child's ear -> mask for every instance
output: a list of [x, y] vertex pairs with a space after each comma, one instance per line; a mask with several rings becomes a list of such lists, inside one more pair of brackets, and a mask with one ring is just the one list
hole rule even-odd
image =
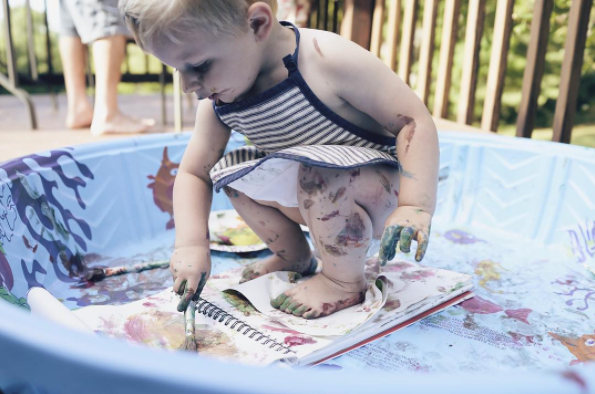
[[249, 27], [252, 31], [258, 40], [263, 40], [268, 37], [276, 20], [269, 5], [262, 2], [255, 2], [248, 9], [247, 15], [248, 19]]

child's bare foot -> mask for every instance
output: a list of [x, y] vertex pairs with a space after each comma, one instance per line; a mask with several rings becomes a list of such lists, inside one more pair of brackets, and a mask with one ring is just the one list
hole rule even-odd
[[77, 129], [86, 128], [90, 127], [92, 122], [93, 116], [93, 109], [89, 103], [87, 103], [82, 105], [77, 108], [69, 108], [66, 119], [66, 127], [69, 129]]
[[305, 258], [296, 262], [290, 261], [284, 258], [283, 253], [280, 252], [271, 256], [264, 260], [251, 264], [244, 269], [240, 283], [255, 279], [272, 272], [283, 271], [289, 271], [296, 272], [304, 276], [308, 276], [313, 274], [317, 267], [317, 261], [315, 257], [311, 255], [309, 258]]
[[340, 282], [332, 280], [322, 273], [320, 273], [292, 289], [285, 292], [270, 302], [271, 306], [289, 314], [300, 316], [307, 319], [311, 319], [326, 316], [351, 306], [363, 302], [365, 296], [366, 286], [366, 282], [363, 280], [353, 283]]
[[112, 134], [133, 134], [147, 132], [155, 123], [154, 119], [138, 119], [126, 116], [118, 112], [117, 114], [106, 118], [102, 118], [94, 117], [91, 127], [91, 132], [93, 135]]

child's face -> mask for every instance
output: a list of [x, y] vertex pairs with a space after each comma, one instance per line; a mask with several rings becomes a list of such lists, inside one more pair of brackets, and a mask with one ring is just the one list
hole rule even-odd
[[251, 29], [236, 36], [222, 35], [215, 37], [209, 34], [198, 32], [188, 33], [183, 37], [177, 37], [183, 43], [179, 44], [172, 43], [169, 39], [162, 37], [146, 48], [150, 52], [166, 64], [178, 70], [182, 78], [182, 85], [185, 93], [195, 93], [199, 100], [206, 98], [231, 103], [250, 90], [260, 70], [261, 64], [261, 54], [260, 49]]

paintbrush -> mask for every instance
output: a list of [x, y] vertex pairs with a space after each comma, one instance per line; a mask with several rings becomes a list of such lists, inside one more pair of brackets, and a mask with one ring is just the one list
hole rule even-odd
[[196, 305], [194, 301], [190, 301], [184, 313], [185, 325], [185, 341], [181, 349], [184, 350], [195, 352], [198, 350], [195, 336], [195, 321]]
[[183, 281], [180, 287], [184, 289], [184, 292], [176, 309], [180, 312], [184, 311], [185, 325], [185, 342], [181, 349], [194, 352], [198, 351], [195, 336], [195, 324], [196, 302], [200, 300], [200, 295], [206, 283], [207, 277], [207, 272], [202, 272], [200, 281], [196, 293], [195, 293], [190, 289], [186, 287], [186, 281]]
[[86, 280], [92, 282], [97, 282], [109, 277], [130, 273], [137, 273], [142, 271], [169, 267], [169, 260], [157, 260], [159, 261], [145, 262], [136, 264], [129, 266], [110, 267], [102, 268], [95, 268], [90, 270], [85, 277]]

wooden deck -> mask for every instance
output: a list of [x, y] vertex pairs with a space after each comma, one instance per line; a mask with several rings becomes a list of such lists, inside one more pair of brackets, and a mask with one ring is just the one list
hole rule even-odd
[[[2, 95], [0, 99], [0, 162], [33, 153], [61, 147], [129, 137], [129, 136], [110, 135], [97, 137], [91, 135], [88, 129], [74, 130], [66, 130], [64, 123], [66, 112], [66, 102], [64, 94], [58, 97], [58, 111], [54, 110], [52, 106], [50, 96], [46, 95], [34, 96], [39, 125], [39, 130], [33, 131], [28, 129], [25, 107], [14, 96]], [[157, 124], [151, 132], [156, 133], [173, 132], [173, 97], [167, 97], [167, 120], [166, 125], [162, 125], [160, 99], [159, 95], [123, 95], [120, 99], [120, 104], [123, 112], [129, 115], [137, 117], [152, 117], [156, 119]], [[476, 128], [444, 120], [436, 119], [436, 124], [439, 130], [447, 130], [477, 132], [483, 132]], [[194, 123], [195, 102], [185, 100], [183, 114], [185, 131], [192, 130]]]
[[[13, 96], [5, 95], [0, 96], [0, 162], [25, 155], [50, 149], [113, 139], [130, 137], [130, 135], [123, 136], [119, 135], [93, 136], [88, 129], [72, 130], [67, 130], [64, 124], [66, 113], [66, 100], [65, 95], [58, 95], [58, 111], [54, 109], [49, 95], [39, 95], [33, 96], [39, 125], [39, 129], [35, 131], [30, 131], [25, 108], [21, 102]], [[160, 95], [120, 95], [120, 106], [123, 112], [130, 116], [152, 118], [156, 119], [156, 126], [150, 131], [154, 133], [173, 132], [173, 99], [170, 95], [166, 99], [166, 116], [168, 121], [164, 126], [161, 117], [161, 106]], [[183, 119], [184, 123], [184, 130], [191, 130], [194, 123], [194, 102], [184, 101]]]

